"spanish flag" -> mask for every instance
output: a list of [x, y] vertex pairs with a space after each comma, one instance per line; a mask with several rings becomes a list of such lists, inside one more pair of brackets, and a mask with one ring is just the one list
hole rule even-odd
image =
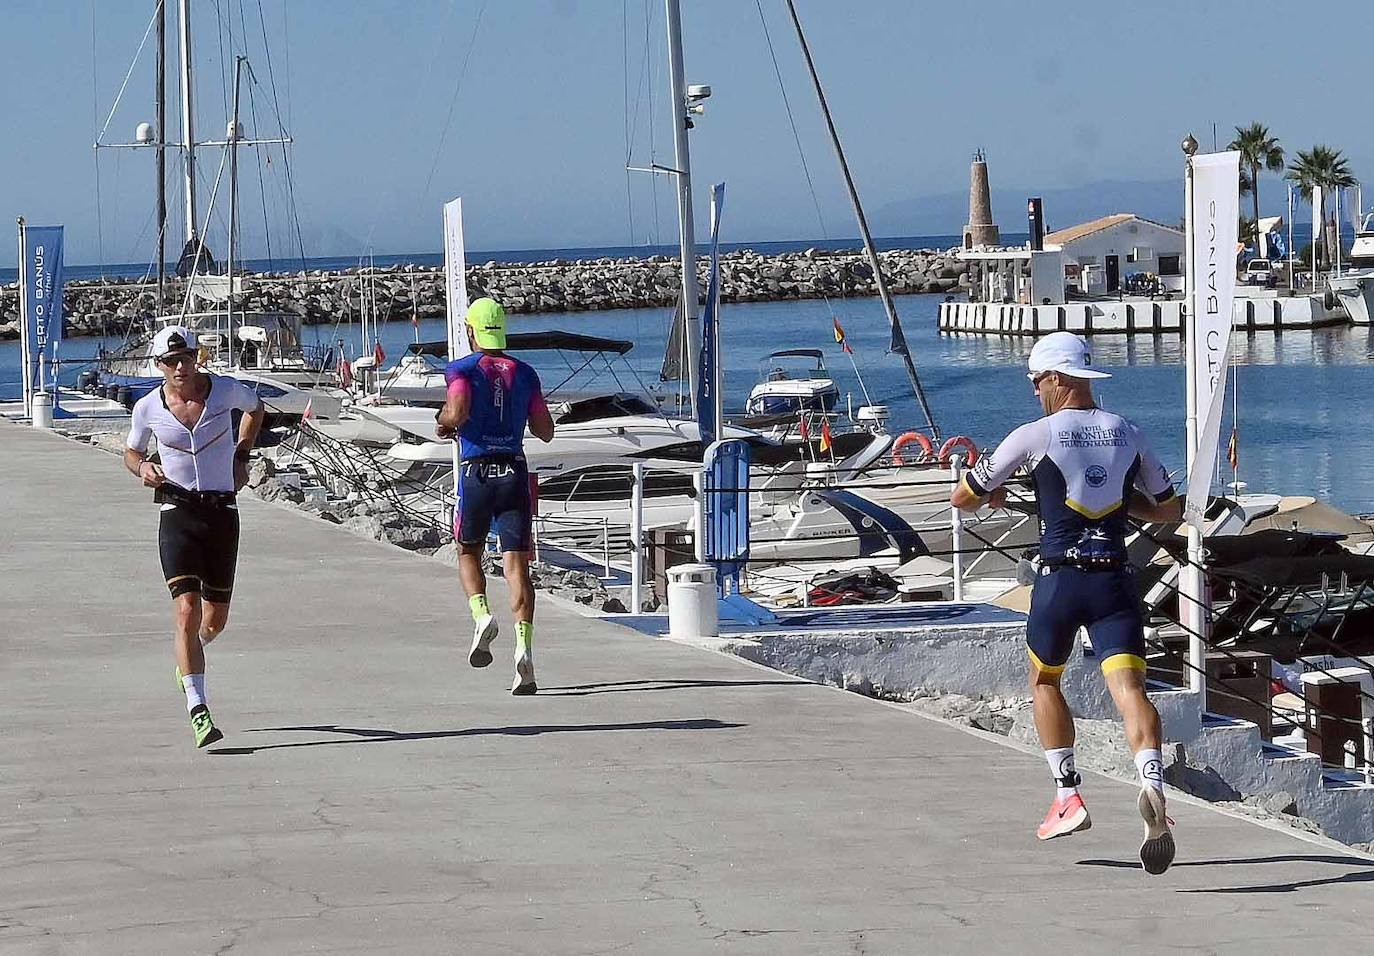
[[822, 424], [821, 436], [819, 447], [821, 452], [829, 452], [832, 447], [832, 441], [829, 423], [827, 418]]
[[1238, 432], [1234, 427], [1228, 443], [1227, 454], [1228, 461], [1233, 472], [1237, 470], [1238, 464]]
[[832, 318], [834, 329], [835, 342], [840, 345], [843, 351], [850, 354], [854, 354], [851, 346], [847, 343], [845, 333], [836, 316]]

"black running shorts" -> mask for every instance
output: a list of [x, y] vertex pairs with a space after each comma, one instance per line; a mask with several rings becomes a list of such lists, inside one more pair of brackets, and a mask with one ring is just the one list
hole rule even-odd
[[232, 504], [179, 504], [164, 507], [161, 513], [159, 532], [159, 550], [164, 577], [173, 599], [184, 593], [199, 593], [207, 601], [226, 604], [230, 602], [235, 576], [240, 527], [237, 507]]

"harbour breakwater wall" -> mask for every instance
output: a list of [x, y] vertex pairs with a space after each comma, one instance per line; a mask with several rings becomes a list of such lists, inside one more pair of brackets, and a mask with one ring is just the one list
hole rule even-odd
[[[492, 296], [513, 313], [567, 312], [669, 306], [676, 301], [680, 283], [678, 261], [665, 255], [642, 258], [558, 259], [532, 263], [486, 263], [468, 267], [466, 275], [469, 297]], [[400, 266], [245, 275], [235, 305], [241, 310], [295, 313], [311, 325], [356, 320], [364, 306], [384, 321], [437, 318], [446, 314], [444, 276], [439, 266]], [[861, 251], [810, 250], [769, 255], [741, 249], [721, 256], [721, 293], [724, 303], [877, 295], [873, 271]], [[69, 280], [63, 289], [67, 336], [122, 334], [133, 320], [181, 310], [186, 283], [175, 279], [165, 283], [162, 307], [158, 306], [155, 284], [140, 280]], [[954, 250], [892, 250], [879, 254], [884, 277], [893, 294], [952, 293], [965, 290], [969, 284], [967, 264], [958, 260]], [[19, 290], [16, 283], [0, 287], [0, 340], [19, 337]], [[698, 263], [698, 282], [705, 291], [707, 263], [703, 257]]]

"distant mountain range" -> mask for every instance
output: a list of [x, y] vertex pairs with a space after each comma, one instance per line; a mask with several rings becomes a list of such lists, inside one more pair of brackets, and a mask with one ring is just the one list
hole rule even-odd
[[[1036, 195], [1043, 199], [1048, 232], [1115, 213], [1129, 212], [1172, 226], [1177, 226], [1182, 217], [1184, 201], [1182, 177], [1176, 180], [1146, 181], [1106, 180], [1073, 187], [1051, 189], [999, 188], [994, 180], [992, 191], [993, 216], [1002, 231], [1023, 234], [1027, 229], [1026, 200]], [[968, 193], [966, 189], [894, 202], [875, 209], [871, 215], [873, 232], [880, 235], [918, 235], [959, 233], [968, 217]], [[1261, 199], [1266, 199], [1266, 183], [1261, 182]]]

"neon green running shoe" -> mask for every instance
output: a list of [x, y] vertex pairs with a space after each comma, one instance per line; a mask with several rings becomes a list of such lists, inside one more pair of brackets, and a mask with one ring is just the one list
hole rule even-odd
[[223, 734], [214, 724], [207, 707], [203, 704], [197, 706], [191, 711], [189, 716], [197, 747], [202, 748], [223, 738]]

